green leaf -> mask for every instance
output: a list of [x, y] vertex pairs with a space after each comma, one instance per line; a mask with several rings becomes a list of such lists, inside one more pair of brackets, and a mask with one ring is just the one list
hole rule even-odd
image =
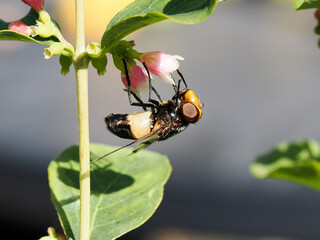
[[291, 181], [302, 184], [317, 190], [320, 190], [320, 150], [319, 143], [314, 140], [301, 140], [303, 141], [291, 142], [284, 142], [280, 144], [274, 149], [267, 153], [258, 157], [255, 162], [251, 165], [251, 173], [258, 178], [273, 178]]
[[216, 5], [217, 0], [190, 0], [186, 1], [176, 0], [136, 0], [121, 11], [110, 21], [102, 38], [100, 46], [105, 47], [104, 52], [108, 52], [117, 42], [129, 34], [139, 29], [166, 19], [169, 19], [178, 23], [189, 24], [193, 24], [201, 22], [211, 15]]
[[[10, 40], [19, 41], [32, 42], [46, 45], [50, 46], [53, 42], [58, 42], [58, 39], [54, 37], [44, 38], [42, 38], [38, 36], [34, 37], [30, 37], [19, 33], [14, 31], [8, 30], [8, 26], [11, 22], [6, 22], [1, 19], [0, 20], [0, 40]], [[38, 14], [35, 10], [31, 8], [27, 15], [19, 20], [29, 26], [34, 25], [36, 25], [36, 20], [40, 19]], [[59, 31], [60, 29], [58, 25], [54, 20], [53, 23], [58, 27]]]
[[[91, 165], [91, 231], [90, 240], [113, 239], [143, 224], [155, 211], [162, 199], [164, 185], [167, 181], [171, 172], [171, 167], [168, 159], [163, 155], [148, 151], [143, 151], [136, 154], [129, 154], [133, 151], [129, 149], [124, 149]], [[51, 191], [51, 198], [67, 236], [78, 240], [79, 222], [79, 177], [78, 146], [74, 146], [67, 149], [51, 162], [48, 169], [49, 177], [49, 184]], [[114, 147], [96, 144], [91, 144], [91, 159], [93, 160], [115, 149]]]
[[320, 8], [320, 0], [295, 0], [294, 3], [294, 7], [296, 10], [300, 10], [314, 8]]

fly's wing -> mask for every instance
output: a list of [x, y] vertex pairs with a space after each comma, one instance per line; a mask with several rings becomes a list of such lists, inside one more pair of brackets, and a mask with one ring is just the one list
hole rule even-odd
[[156, 141], [158, 135], [160, 131], [166, 127], [166, 125], [164, 124], [160, 126], [153, 130], [149, 133], [145, 135], [140, 138], [135, 140], [128, 144], [118, 148], [96, 159], [90, 162], [93, 163], [110, 155], [120, 150], [130, 146], [138, 142], [142, 141], [137, 148], [134, 149], [132, 153], [136, 153], [136, 152], [145, 148], [149, 146]]
[[[157, 137], [159, 132], [161, 128], [158, 128], [159, 130], [140, 142], [136, 148], [131, 152], [134, 153], [135, 153], [149, 146], [157, 140]], [[152, 130], [151, 134], [153, 132]]]

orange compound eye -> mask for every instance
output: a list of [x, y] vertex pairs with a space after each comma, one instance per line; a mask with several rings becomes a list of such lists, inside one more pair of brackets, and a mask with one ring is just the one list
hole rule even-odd
[[192, 103], [196, 108], [197, 106], [198, 113], [199, 111], [199, 115], [198, 119], [200, 119], [202, 114], [202, 104], [201, 106], [200, 101], [197, 95], [190, 89], [189, 88], [185, 94], [184, 93], [184, 98], [186, 102]]
[[193, 103], [194, 105], [198, 105], [200, 101], [199, 100], [198, 96], [190, 89], [188, 89], [184, 96], [184, 99], [189, 102]]
[[193, 123], [197, 122], [200, 118], [201, 115], [199, 109], [192, 103], [185, 101], [184, 100], [181, 104], [181, 113], [182, 115], [188, 122]]

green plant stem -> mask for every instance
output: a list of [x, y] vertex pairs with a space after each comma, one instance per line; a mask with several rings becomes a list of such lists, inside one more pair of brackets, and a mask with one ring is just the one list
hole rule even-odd
[[88, 101], [88, 63], [85, 52], [85, 42], [84, 23], [83, 4], [83, 0], [75, 0], [76, 12], [76, 49], [74, 63], [76, 74], [77, 83], [78, 109], [79, 137], [79, 152], [80, 172], [79, 176], [80, 186], [80, 219], [79, 240], [90, 240], [90, 160], [89, 137], [89, 124]]

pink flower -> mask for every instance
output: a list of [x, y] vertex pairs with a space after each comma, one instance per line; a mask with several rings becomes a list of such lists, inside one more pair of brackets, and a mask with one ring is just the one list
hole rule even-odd
[[23, 2], [29, 6], [31, 7], [38, 12], [43, 9], [44, 5], [44, 0], [22, 0], [22, 2]]
[[171, 84], [175, 84], [174, 80], [172, 76], [172, 72], [173, 72], [179, 68], [179, 62], [176, 60], [182, 60], [184, 59], [180, 56], [174, 55], [175, 56], [171, 55], [158, 51], [152, 51], [154, 52], [149, 52], [145, 53], [140, 56], [140, 61], [146, 65], [150, 72], [154, 74], [162, 79], [166, 82]]
[[[144, 91], [148, 89], [149, 80], [148, 75], [148, 74], [145, 70], [140, 67], [136, 65], [136, 66], [130, 68], [129, 71], [130, 84], [130, 88], [133, 92], [138, 93], [141, 91]], [[126, 76], [122, 73], [121, 75], [121, 79], [126, 88], [128, 87], [128, 84]]]
[[23, 21], [15, 21], [11, 23], [10, 23], [8, 27], [8, 29], [14, 31], [18, 32], [27, 36], [30, 36], [30, 27], [22, 22]]

